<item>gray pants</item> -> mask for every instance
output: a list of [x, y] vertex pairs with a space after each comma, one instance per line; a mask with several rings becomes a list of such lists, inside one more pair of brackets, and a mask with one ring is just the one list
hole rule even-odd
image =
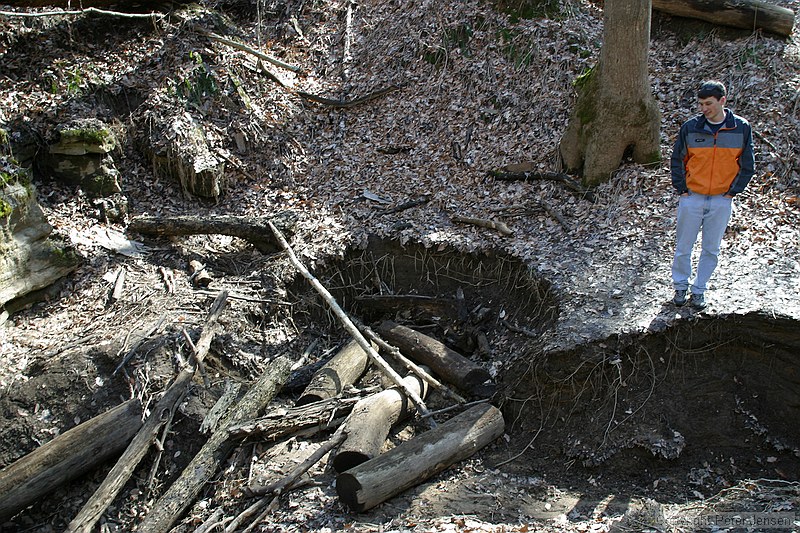
[[692, 276], [691, 256], [698, 234], [702, 231], [700, 256], [694, 278], [691, 285], [691, 293], [703, 294], [707, 288], [707, 284], [717, 265], [721, 242], [731, 215], [732, 207], [732, 199], [719, 195], [711, 196], [690, 192], [688, 196], [680, 196], [677, 215], [676, 246], [672, 269], [672, 279], [675, 290], [687, 290]]

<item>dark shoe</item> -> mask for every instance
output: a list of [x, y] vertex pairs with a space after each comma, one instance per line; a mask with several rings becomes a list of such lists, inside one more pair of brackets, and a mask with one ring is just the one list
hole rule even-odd
[[676, 290], [672, 301], [673, 301], [674, 305], [678, 306], [678, 307], [682, 306], [686, 303], [687, 299], [687, 290]]
[[706, 309], [707, 304], [704, 297], [704, 294], [700, 294], [692, 293], [690, 303], [692, 307], [698, 310]]

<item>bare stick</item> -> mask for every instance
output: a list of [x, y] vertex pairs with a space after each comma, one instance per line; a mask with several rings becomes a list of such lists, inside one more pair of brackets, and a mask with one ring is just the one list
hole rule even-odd
[[244, 51], [253, 55], [274, 65], [284, 69], [299, 73], [302, 71], [301, 67], [291, 65], [261, 52], [241, 43], [226, 38], [210, 32], [203, 32], [206, 36], [213, 40], [237, 49]]
[[0, 16], [35, 18], [39, 17], [62, 16], [66, 15], [75, 16], [92, 13], [125, 18], [163, 18], [165, 14], [150, 12], [152, 13], [127, 13], [104, 10], [92, 7], [80, 10], [40, 12], [31, 13], [27, 12], [14, 12], [0, 11]]
[[[390, 379], [396, 385], [412, 400], [421, 416], [429, 412], [422, 399], [404, 383], [402, 378], [396, 373], [376, 351], [338, 304], [330, 293], [305, 267], [299, 260], [281, 232], [272, 222], [268, 221], [270, 228], [288, 255], [290, 260], [295, 267], [312, 285], [330, 307], [343, 324], [345, 328], [367, 354], [372, 362], [382, 370]], [[435, 427], [435, 422], [431, 417], [427, 418], [431, 427]]]
[[496, 230], [505, 236], [513, 235], [513, 232], [505, 223], [497, 221], [456, 215], [452, 217], [452, 222], [465, 223]]

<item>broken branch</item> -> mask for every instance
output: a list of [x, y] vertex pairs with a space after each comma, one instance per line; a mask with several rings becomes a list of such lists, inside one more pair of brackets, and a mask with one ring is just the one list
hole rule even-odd
[[470, 224], [496, 230], [505, 236], [509, 236], [513, 234], [513, 232], [505, 223], [498, 221], [454, 215], [452, 218], [453, 222]]

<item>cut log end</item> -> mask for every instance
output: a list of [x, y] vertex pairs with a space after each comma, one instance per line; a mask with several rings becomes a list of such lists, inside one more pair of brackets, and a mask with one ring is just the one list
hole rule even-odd
[[367, 508], [365, 502], [359, 500], [359, 496], [363, 488], [356, 477], [344, 471], [336, 477], [336, 490], [341, 502], [343, 503], [354, 512], [364, 512]]
[[321, 396], [314, 394], [305, 394], [299, 398], [295, 403], [295, 407], [299, 407], [321, 401], [329, 398], [324, 398]]
[[[371, 459], [371, 456], [362, 452], [354, 450], [338, 452], [332, 462], [332, 465], [335, 471], [340, 474]], [[337, 487], [339, 482], [337, 480]]]

